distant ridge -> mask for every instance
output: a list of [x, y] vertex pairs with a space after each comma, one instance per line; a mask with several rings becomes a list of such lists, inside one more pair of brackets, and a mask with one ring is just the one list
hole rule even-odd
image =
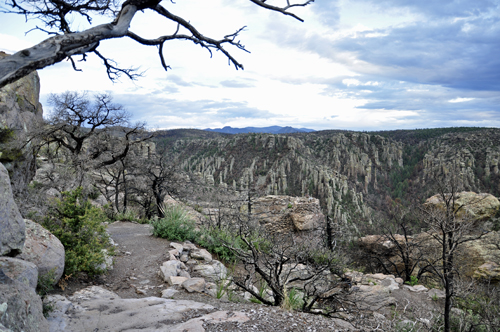
[[256, 133], [264, 133], [277, 134], [300, 133], [309, 132], [313, 132], [316, 130], [304, 128], [294, 128], [289, 126], [283, 127], [279, 126], [261, 127], [262, 128], [256, 127], [234, 128], [226, 126], [222, 128], [211, 129], [209, 128], [203, 130], [207, 131], [216, 132], [228, 134], [233, 134]]

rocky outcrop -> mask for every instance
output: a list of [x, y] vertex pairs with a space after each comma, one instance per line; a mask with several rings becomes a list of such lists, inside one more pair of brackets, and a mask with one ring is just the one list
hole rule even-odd
[[500, 267], [497, 263], [493, 262], [486, 262], [477, 268], [473, 275], [476, 279], [487, 282], [496, 283], [500, 283]]
[[[27, 133], [37, 125], [42, 119], [42, 107], [39, 101], [40, 81], [37, 72], [33, 72], [23, 78], [0, 89], [0, 128], [9, 128], [14, 130], [14, 140], [20, 142], [25, 138]], [[6, 144], [0, 144], [0, 162], [4, 163], [10, 174], [14, 191], [22, 190], [32, 179], [36, 171], [35, 159], [33, 155], [24, 150], [19, 147], [13, 147]], [[7, 56], [4, 52], [0, 52], [0, 58]]]
[[[452, 209], [457, 210], [462, 206], [462, 211], [459, 211], [458, 216], [461, 217], [466, 217], [475, 220], [486, 220], [496, 215], [500, 208], [500, 203], [498, 199], [492, 195], [487, 193], [461, 192], [456, 194], [455, 204]], [[444, 210], [445, 206], [442, 195], [434, 195], [426, 200], [423, 206], [432, 206], [436, 208]], [[445, 194], [446, 198], [450, 197], [451, 194]]]
[[21, 215], [13, 198], [10, 180], [7, 171], [4, 166], [0, 162], [0, 255], [10, 255], [12, 256], [18, 253], [23, 249], [25, 240], [25, 223]]
[[51, 279], [54, 286], [57, 283], [61, 277], [64, 271], [65, 255], [64, 247], [58, 238], [40, 225], [39, 224], [29, 220], [25, 220], [26, 226], [26, 239], [24, 247], [21, 254], [15, 257], [17, 258], [34, 263], [38, 268], [38, 273], [40, 277]]
[[11, 280], [6, 280], [5, 276], [3, 277], [0, 269], [0, 331], [49, 332], [48, 324], [43, 315], [42, 302], [40, 298], [35, 292], [33, 288], [17, 281]]
[[[311, 197], [297, 197], [269, 195], [267, 196], [255, 199], [252, 203], [252, 213], [267, 230], [278, 233], [297, 232], [310, 232], [324, 229], [326, 221], [320, 206], [319, 200]], [[247, 206], [243, 206], [245, 214]]]

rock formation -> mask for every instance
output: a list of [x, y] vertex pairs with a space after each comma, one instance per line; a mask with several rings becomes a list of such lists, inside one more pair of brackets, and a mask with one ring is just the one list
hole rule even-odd
[[[39, 75], [35, 72], [32, 73], [19, 80], [0, 89], [0, 129], [8, 128], [13, 129], [14, 136], [10, 143], [15, 141], [19, 143], [25, 139], [28, 132], [34, 128], [42, 119], [42, 106], [39, 101], [40, 84]], [[8, 169], [15, 193], [24, 189], [31, 180], [35, 174], [36, 169], [34, 156], [29, 153], [28, 149], [24, 149], [17, 146], [12, 147], [7, 144], [0, 144], [0, 161]], [[0, 51], [0, 58], [7, 56], [7, 54]]]
[[8, 255], [13, 256], [18, 253], [23, 249], [25, 240], [25, 223], [21, 215], [13, 198], [10, 180], [7, 171], [4, 166], [0, 162], [0, 255]]
[[[454, 210], [463, 209], [457, 214], [460, 217], [468, 218], [472, 220], [486, 220], [495, 216], [500, 209], [500, 203], [498, 199], [492, 195], [486, 193], [460, 192], [456, 194], [455, 204], [453, 207]], [[434, 195], [426, 200], [424, 206], [432, 206], [441, 209], [445, 209], [445, 204], [441, 195]], [[446, 194], [446, 197], [450, 197], [450, 194]]]
[[[26, 236], [25, 223], [21, 216], [13, 199], [10, 181], [6, 170], [0, 162], [0, 246], [1, 250], [0, 263], [0, 329], [8, 331], [24, 331], [41, 332], [48, 331], [48, 325], [42, 313], [42, 303], [40, 298], [35, 292], [38, 280], [38, 267], [32, 262], [16, 258], [2, 256], [5, 255], [14, 256], [20, 253], [25, 247], [25, 240]], [[32, 247], [37, 245], [31, 242]]]

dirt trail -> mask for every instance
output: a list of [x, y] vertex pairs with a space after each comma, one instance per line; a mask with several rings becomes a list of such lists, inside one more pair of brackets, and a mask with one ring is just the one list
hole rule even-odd
[[[71, 295], [76, 291], [92, 285], [98, 285], [106, 288], [116, 293], [123, 298], [139, 298], [149, 296], [160, 296], [161, 290], [165, 288], [166, 284], [161, 280], [157, 273], [162, 263], [168, 259], [166, 254], [170, 244], [168, 240], [155, 237], [151, 235], [151, 226], [128, 222], [116, 222], [108, 225], [108, 232], [115, 243], [116, 243], [113, 269], [109, 271], [104, 275], [94, 279], [90, 279], [83, 277], [73, 278], [69, 279], [63, 290], [57, 289], [53, 292], [65, 295]], [[137, 289], [142, 290], [137, 293]]]
[[113, 270], [109, 271], [106, 276], [105, 283], [108, 288], [116, 293], [123, 298], [137, 298], [147, 296], [160, 296], [160, 292], [165, 286], [165, 284], [158, 275], [159, 268], [163, 262], [167, 260], [167, 250], [169, 249], [170, 241], [152, 236], [151, 226], [138, 224], [129, 222], [116, 222], [108, 226], [108, 232], [116, 244]]

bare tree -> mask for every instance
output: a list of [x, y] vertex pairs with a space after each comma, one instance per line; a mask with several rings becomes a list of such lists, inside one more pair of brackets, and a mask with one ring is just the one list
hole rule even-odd
[[163, 202], [167, 194], [173, 194], [176, 190], [177, 182], [176, 173], [178, 172], [176, 163], [167, 153], [165, 147], [159, 147], [145, 160], [143, 160], [140, 167], [137, 171], [138, 181], [136, 181], [135, 191], [140, 193], [139, 198], [142, 202], [146, 212], [146, 217], [149, 218], [152, 216], [151, 205], [153, 204], [156, 210], [156, 214], [161, 218], [165, 217], [162, 208]]
[[[431, 271], [431, 267], [439, 260], [429, 257], [429, 251], [427, 238], [418, 235], [419, 229], [414, 227], [413, 222], [409, 216], [411, 209], [406, 209], [400, 206], [393, 213], [392, 225], [387, 222], [388, 225], [379, 225], [382, 229], [382, 235], [378, 236], [377, 240], [378, 246], [384, 248], [383, 252], [376, 250], [369, 255], [369, 259], [376, 263], [377, 268], [382, 270], [388, 274], [394, 274], [410, 283], [412, 275], [420, 280], [423, 275]], [[364, 251], [362, 255], [367, 255]]]
[[459, 183], [454, 176], [449, 179], [436, 181], [438, 191], [442, 204], [440, 205], [427, 205], [422, 211], [425, 217], [425, 221], [428, 227], [427, 233], [433, 240], [437, 242], [439, 250], [439, 262], [430, 265], [432, 272], [436, 275], [443, 285], [445, 292], [444, 319], [444, 331], [449, 332], [451, 328], [451, 311], [456, 293], [455, 283], [458, 272], [455, 258], [461, 246], [465, 243], [479, 239], [488, 233], [481, 231], [475, 231], [476, 222], [469, 216], [467, 209], [479, 203], [480, 200], [463, 203], [459, 202]]
[[[127, 37], [143, 45], [157, 47], [160, 60], [164, 70], [170, 69], [164, 58], [164, 46], [167, 41], [176, 40], [190, 41], [209, 51], [210, 56], [214, 50], [221, 52], [236, 69], [243, 69], [243, 65], [237, 61], [226, 47], [232, 47], [240, 50], [247, 51], [238, 38], [244, 27], [219, 39], [210, 38], [202, 34], [187, 20], [174, 14], [164, 6], [160, 4], [161, 0], [127, 0], [123, 2], [103, 0], [50, 0], [46, 1], [36, 0], [7, 0], [5, 5], [0, 8], [0, 12], [21, 14], [27, 18], [34, 18], [40, 20], [44, 26], [36, 28], [54, 35], [35, 46], [23, 50], [0, 60], [0, 88], [28, 74], [34, 70], [41, 69], [66, 59], [71, 61], [77, 71], [74, 56], [80, 55], [84, 61], [87, 55], [93, 53], [103, 61], [109, 78], [114, 80], [123, 74], [133, 79], [139, 74], [133, 69], [124, 69], [98, 51], [99, 43], [107, 39]], [[169, 26], [173, 30], [169, 33], [158, 32], [158, 37], [151, 39], [145, 38], [131, 31], [130, 26], [135, 15], [140, 11], [153, 11], [165, 20], [166, 31]], [[272, 1], [260, 0], [248, 0], [257, 6], [302, 20], [290, 10], [296, 7], [304, 7], [315, 0], [307, 0], [297, 3], [293, 3], [289, 0], [282, 0], [283, 5], [272, 5]], [[74, 18], [80, 16], [92, 25], [92, 18], [97, 15], [114, 17], [111, 22], [95, 26], [83, 31], [75, 31], [73, 24]]]
[[[92, 187], [98, 176], [97, 170], [108, 167], [109, 172], [125, 165], [125, 160], [133, 148], [152, 136], [144, 131], [144, 124], [140, 123], [133, 125], [129, 124], [130, 115], [119, 105], [114, 104], [110, 96], [105, 94], [95, 94], [93, 102], [86, 93], [66, 92], [60, 95], [52, 95], [49, 100], [55, 108], [47, 122], [35, 130], [31, 135], [30, 142], [37, 142], [30, 146], [46, 158], [46, 163], [37, 176], [38, 180], [50, 188], [56, 188], [59, 192], [73, 189], [79, 186]], [[121, 172], [118, 181], [126, 181], [125, 173]]]

